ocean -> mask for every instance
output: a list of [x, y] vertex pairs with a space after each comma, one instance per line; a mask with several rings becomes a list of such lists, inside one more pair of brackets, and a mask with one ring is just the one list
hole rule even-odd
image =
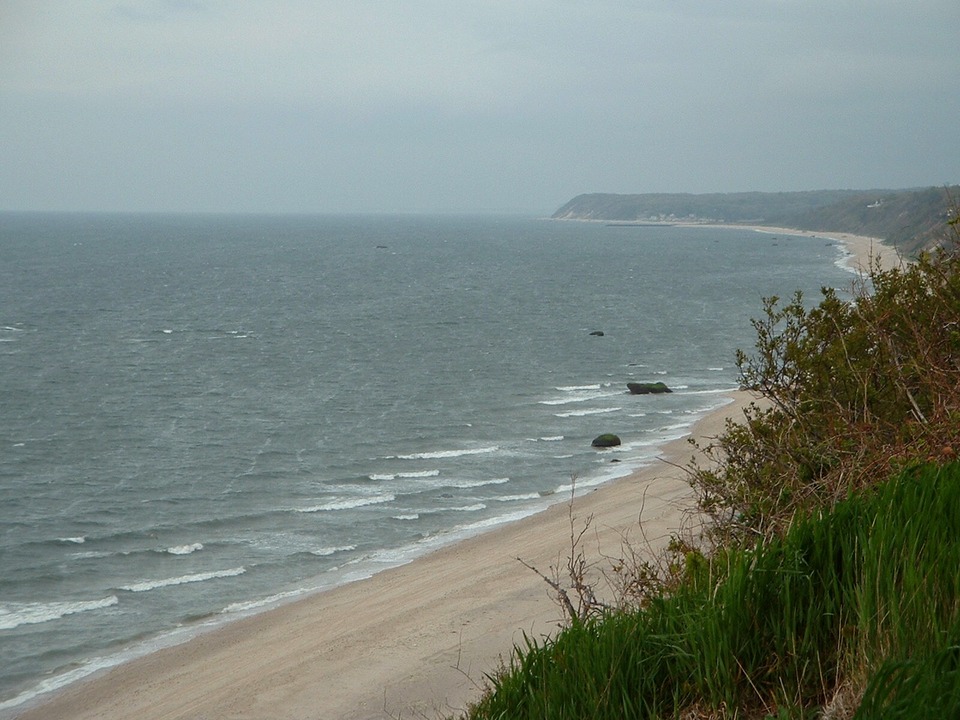
[[[358, 579], [568, 498], [572, 482], [584, 490], [653, 462], [662, 443], [684, 435], [700, 416], [720, 406], [738, 381], [733, 352], [754, 345], [750, 319], [761, 315], [761, 297], [802, 291], [814, 302], [821, 286], [847, 288], [851, 280], [840, 244], [827, 240], [704, 227], [620, 227], [519, 217], [0, 214], [0, 715], [12, 715], [30, 700], [102, 668], [279, 602]], [[629, 395], [629, 381], [663, 381], [675, 391], [669, 395]], [[622, 446], [602, 451], [590, 447], [595, 435], [620, 434]]]

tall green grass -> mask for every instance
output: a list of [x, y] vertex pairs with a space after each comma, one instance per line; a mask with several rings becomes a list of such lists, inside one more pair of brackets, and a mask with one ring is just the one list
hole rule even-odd
[[834, 506], [830, 511], [796, 520], [784, 536], [747, 550], [723, 551], [708, 562], [690, 564], [685, 582], [668, 597], [659, 597], [642, 609], [617, 612], [568, 627], [551, 639], [528, 639], [501, 673], [490, 679], [491, 689], [468, 715], [475, 720], [675, 718], [679, 717], [814, 718], [842, 684], [864, 697], [857, 718], [960, 717], [960, 463], [940, 467], [924, 465]]

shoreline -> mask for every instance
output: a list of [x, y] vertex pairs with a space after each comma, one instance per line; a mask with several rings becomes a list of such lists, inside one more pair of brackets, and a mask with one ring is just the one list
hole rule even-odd
[[[96, 674], [14, 709], [13, 717], [28, 720], [71, 718], [281, 717], [359, 719], [363, 718], [454, 714], [479, 697], [485, 674], [494, 673], [526, 635], [536, 639], [557, 630], [562, 616], [543, 580], [519, 563], [518, 557], [544, 571], [565, 563], [570, 543], [570, 504], [563, 500], [536, 514], [443, 547], [403, 565], [242, 618]], [[695, 499], [683, 472], [693, 452], [686, 438], [711, 438], [722, 432], [726, 418], [738, 418], [753, 396], [745, 392], [732, 392], [731, 402], [699, 419], [685, 437], [665, 444], [655, 463], [576, 496], [572, 508], [579, 528], [587, 517], [594, 516], [584, 549], [588, 558], [619, 554], [625, 532], [637, 546], [661, 547], [681, 526]]]
[[902, 257], [896, 247], [890, 245], [882, 238], [837, 231], [817, 231], [775, 226], [712, 222], [662, 222], [618, 221], [578, 218], [548, 218], [562, 222], [575, 222], [604, 223], [611, 227], [675, 227], [694, 228], [698, 227], [739, 229], [762, 233], [825, 239], [840, 243], [849, 255], [842, 266], [858, 275], [868, 274], [875, 261], [880, 262], [880, 269], [884, 271], [901, 267], [909, 263], [909, 259]]
[[843, 232], [803, 230], [773, 226], [712, 223], [677, 223], [680, 227], [701, 227], [743, 229], [765, 234], [795, 236], [811, 238], [821, 238], [839, 243], [849, 255], [843, 262], [843, 267], [859, 275], [868, 274], [876, 262], [880, 264], [880, 269], [884, 271], [902, 267], [908, 261], [900, 255], [896, 248], [888, 244], [881, 238], [859, 235]]
[[786, 228], [758, 226], [743, 226], [759, 233], [778, 234], [827, 239], [840, 243], [850, 255], [843, 263], [847, 269], [859, 274], [869, 273], [875, 263], [879, 263], [880, 269], [884, 271], [902, 267], [907, 261], [899, 253], [896, 248], [888, 244], [881, 238], [853, 234], [841, 232], [809, 231]]

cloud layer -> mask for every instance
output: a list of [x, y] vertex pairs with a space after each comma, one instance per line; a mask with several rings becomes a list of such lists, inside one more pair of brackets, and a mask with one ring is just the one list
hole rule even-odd
[[182, 210], [276, 212], [509, 211], [548, 212], [577, 192], [721, 191], [936, 185], [960, 180], [960, 144], [954, 140], [960, 114], [960, 93], [951, 92], [960, 71], [955, 29], [960, 26], [960, 6], [953, 0], [912, 3], [731, 0], [713, 9], [689, 0], [508, 2], [371, 1], [287, 2], [156, 0], [12, 0], [0, 10], [0, 209]]

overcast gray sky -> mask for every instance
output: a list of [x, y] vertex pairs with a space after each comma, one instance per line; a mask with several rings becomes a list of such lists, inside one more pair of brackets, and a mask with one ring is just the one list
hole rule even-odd
[[0, 0], [0, 209], [299, 212], [437, 212], [512, 211], [548, 213], [580, 192], [692, 192], [915, 187], [960, 182], [960, 2], [956, 0], [487, 0]]

